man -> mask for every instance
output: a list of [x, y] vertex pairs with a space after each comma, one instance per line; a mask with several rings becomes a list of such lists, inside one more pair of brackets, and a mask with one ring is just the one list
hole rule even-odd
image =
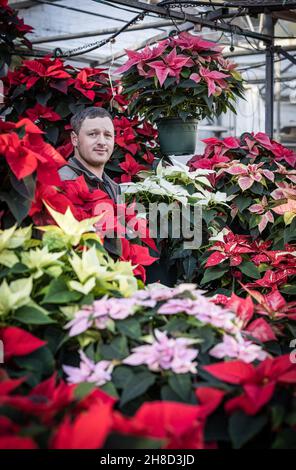
[[74, 180], [80, 176], [83, 175], [90, 190], [100, 189], [104, 191], [115, 201], [120, 192], [119, 186], [108, 177], [104, 171], [105, 165], [111, 157], [114, 147], [114, 128], [111, 115], [103, 108], [97, 107], [89, 107], [75, 114], [71, 119], [71, 125], [73, 130], [71, 134], [71, 140], [74, 147], [74, 156], [70, 157], [66, 165], [59, 169], [59, 174], [62, 181], [69, 180]]

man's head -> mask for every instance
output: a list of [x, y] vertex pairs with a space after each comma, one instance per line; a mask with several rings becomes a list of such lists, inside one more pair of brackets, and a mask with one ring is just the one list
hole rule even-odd
[[71, 138], [75, 151], [75, 156], [92, 167], [103, 168], [111, 156], [114, 148], [114, 128], [111, 115], [104, 109], [99, 107], [89, 107], [80, 112], [76, 113], [71, 119], [71, 125], [73, 130], [71, 134]]

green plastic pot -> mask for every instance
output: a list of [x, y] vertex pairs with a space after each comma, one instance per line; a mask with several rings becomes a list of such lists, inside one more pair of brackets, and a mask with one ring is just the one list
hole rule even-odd
[[163, 155], [187, 155], [194, 154], [197, 140], [198, 125], [199, 121], [195, 119], [184, 121], [182, 119], [175, 117], [170, 118], [164, 118], [157, 120], [156, 124], [158, 129], [160, 148]]

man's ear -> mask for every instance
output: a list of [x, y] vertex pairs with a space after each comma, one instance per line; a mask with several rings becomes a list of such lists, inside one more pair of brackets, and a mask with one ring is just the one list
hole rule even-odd
[[77, 134], [73, 131], [71, 133], [71, 141], [73, 146], [76, 147], [77, 147], [78, 142], [78, 138]]

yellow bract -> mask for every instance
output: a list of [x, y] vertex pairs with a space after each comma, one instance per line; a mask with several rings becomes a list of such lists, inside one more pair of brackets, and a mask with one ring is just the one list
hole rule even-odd
[[5, 315], [14, 310], [26, 305], [31, 301], [30, 296], [32, 289], [32, 277], [28, 278], [24, 278], [14, 281], [9, 284], [4, 280], [0, 286], [0, 315]]
[[21, 258], [22, 263], [26, 265], [30, 269], [34, 271], [33, 278], [39, 278], [43, 273], [44, 268], [48, 268], [46, 267], [61, 265], [61, 263], [56, 261], [64, 255], [65, 251], [60, 252], [56, 253], [50, 252], [49, 253], [47, 245], [41, 249], [39, 248], [22, 253]]
[[15, 225], [10, 228], [5, 230], [0, 230], [0, 252], [6, 249], [13, 249], [18, 247], [24, 244], [24, 242], [30, 239], [32, 234], [32, 226], [17, 229]]
[[[73, 246], [78, 245], [80, 241], [83, 234], [90, 232], [95, 232], [94, 224], [98, 222], [103, 215], [78, 221], [73, 215], [69, 206], [64, 214], [63, 214], [54, 210], [45, 203], [44, 203], [50, 213], [58, 226], [53, 225], [38, 227], [41, 230], [47, 232], [54, 232], [62, 237], [66, 244]], [[99, 236], [97, 236], [98, 241], [100, 241]]]

